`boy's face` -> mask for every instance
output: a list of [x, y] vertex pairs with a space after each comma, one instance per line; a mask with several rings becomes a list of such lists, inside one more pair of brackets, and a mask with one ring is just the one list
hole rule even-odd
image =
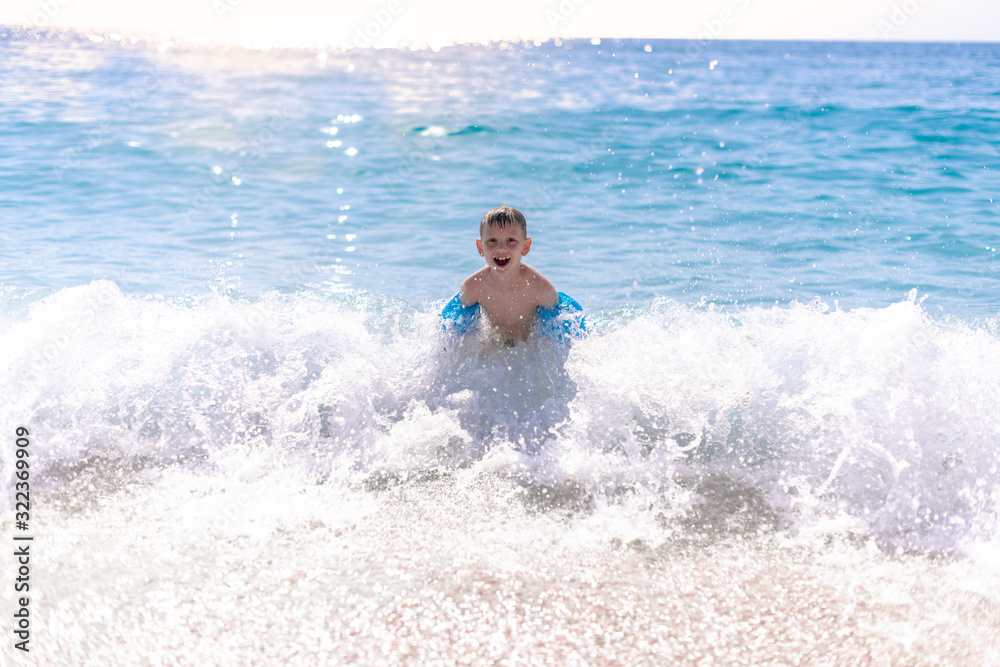
[[511, 268], [519, 267], [521, 257], [528, 254], [532, 240], [526, 237], [524, 231], [517, 225], [508, 225], [503, 227], [492, 226], [488, 227], [481, 239], [477, 239], [476, 244], [480, 254], [486, 259], [487, 264], [490, 268], [505, 272]]

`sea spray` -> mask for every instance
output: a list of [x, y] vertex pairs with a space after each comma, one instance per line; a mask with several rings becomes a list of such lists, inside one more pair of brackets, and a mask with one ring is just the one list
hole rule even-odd
[[[990, 326], [934, 320], [912, 299], [879, 309], [842, 310], [821, 302], [728, 310], [656, 300], [633, 312], [592, 316], [594, 334], [557, 350], [540, 340], [504, 350], [473, 334], [457, 344], [443, 337], [433, 307], [423, 310], [384, 296], [309, 292], [252, 298], [220, 293], [197, 299], [154, 299], [123, 295], [113, 283], [99, 282], [56, 291], [3, 315], [4, 383], [13, 390], [2, 408], [6, 419], [32, 424], [40, 454], [39, 491], [54, 492], [88, 469], [100, 468], [120, 486], [149, 481], [167, 470], [194, 476], [237, 466], [243, 479], [284, 470], [310, 481], [378, 491], [422, 480], [453, 478], [462, 469], [504, 479], [514, 493], [582, 518], [625, 511], [649, 543], [746, 532], [797, 535], [829, 530], [877, 540], [885, 548], [951, 553], [994, 538], [997, 525], [1000, 343]], [[3, 480], [11, 485], [11, 459], [4, 453]]]

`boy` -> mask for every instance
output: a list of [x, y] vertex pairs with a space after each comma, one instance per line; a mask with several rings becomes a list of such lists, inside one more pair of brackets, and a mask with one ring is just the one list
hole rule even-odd
[[525, 218], [521, 212], [508, 206], [500, 206], [487, 212], [480, 222], [480, 239], [475, 240], [479, 254], [486, 259], [486, 266], [465, 279], [458, 294], [464, 307], [480, 304], [494, 332], [500, 336], [504, 344], [511, 346], [531, 335], [537, 307], [552, 308], [559, 302], [559, 296], [553, 285], [538, 271], [520, 261], [522, 257], [528, 254], [532, 241], [527, 236]]

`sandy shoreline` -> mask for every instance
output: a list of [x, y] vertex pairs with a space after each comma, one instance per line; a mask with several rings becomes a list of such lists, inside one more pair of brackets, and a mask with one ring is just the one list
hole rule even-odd
[[[790, 545], [786, 539], [734, 539], [699, 546], [592, 540], [565, 514], [513, 511], [493, 489], [445, 488], [351, 495], [331, 486], [289, 485], [278, 501], [266, 498], [264, 481], [218, 487], [219, 479], [180, 479], [101, 495], [97, 502], [69, 496], [37, 511], [32, 578], [32, 652], [25, 657], [8, 637], [1, 649], [5, 665], [224, 665], [228, 664], [499, 665], [791, 664], [1000, 665], [1000, 574], [968, 560], [886, 556], [872, 547]], [[8, 619], [15, 600], [4, 586], [3, 606]], [[10, 558], [2, 562], [5, 581], [14, 577]]]

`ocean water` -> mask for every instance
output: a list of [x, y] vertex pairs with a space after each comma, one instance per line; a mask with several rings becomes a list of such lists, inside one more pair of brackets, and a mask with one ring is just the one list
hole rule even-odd
[[[18, 664], [553, 664], [1000, 664], [1000, 269], [996, 175], [1000, 166], [1000, 45], [559, 40], [417, 49], [239, 48], [205, 41], [0, 28], [0, 503], [5, 551], [15, 535], [32, 534], [31, 654], [13, 649], [15, 558], [0, 561], [5, 661]], [[481, 214], [502, 202], [524, 211], [534, 245], [527, 260], [586, 308], [591, 335], [568, 346], [537, 340], [499, 351], [475, 337], [444, 337], [436, 313], [480, 262], [474, 244]], [[28, 532], [15, 528], [15, 427], [30, 430], [31, 512]]]

